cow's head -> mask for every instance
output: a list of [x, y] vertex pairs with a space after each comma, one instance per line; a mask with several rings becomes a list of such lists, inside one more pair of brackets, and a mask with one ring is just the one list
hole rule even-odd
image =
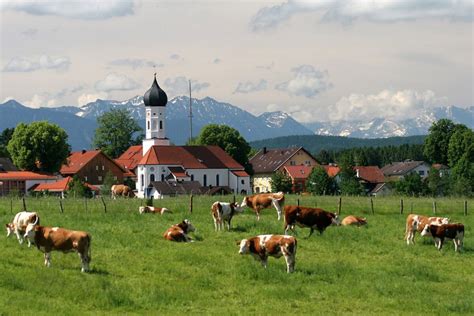
[[196, 229], [191, 222], [187, 219], [185, 219], [184, 221], [183, 219], [182, 225], [183, 223], [185, 228], [186, 226], [186, 232], [194, 232]]
[[244, 255], [249, 253], [250, 245], [250, 241], [247, 239], [243, 239], [239, 242], [236, 243], [239, 245], [239, 254]]
[[236, 213], [242, 213], [244, 211], [244, 207], [240, 205], [240, 206], [236, 203], [232, 203], [230, 204], [232, 208], [233, 208]]
[[339, 226], [340, 224], [340, 218], [338, 214], [336, 213], [331, 213], [334, 215], [331, 218], [331, 225]]
[[139, 209], [139, 213], [142, 214], [146, 212], [147, 208], [148, 207], [142, 206], [140, 206]]
[[240, 206], [240, 207], [244, 208], [244, 207], [248, 206], [249, 200], [249, 198], [248, 197], [244, 197], [244, 198]]
[[446, 217], [444, 218], [442, 218], [441, 221], [441, 225], [449, 224], [450, 219]]
[[422, 236], [427, 236], [431, 235], [430, 225], [426, 224], [421, 233], [419, 234]]
[[8, 237], [12, 234], [14, 230], [14, 226], [13, 223], [9, 223], [5, 224], [5, 225], [7, 232], [7, 237]]

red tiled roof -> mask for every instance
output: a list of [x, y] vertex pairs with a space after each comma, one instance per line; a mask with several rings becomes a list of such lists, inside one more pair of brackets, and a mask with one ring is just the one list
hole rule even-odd
[[28, 171], [9, 171], [5, 172], [0, 172], [0, 180], [19, 180], [23, 181], [28, 180], [52, 180], [57, 179], [57, 177], [49, 174], [40, 173]]
[[241, 170], [243, 171], [232, 171], [232, 173], [238, 177], [249, 177], [249, 174], [245, 171]]
[[86, 182], [86, 183], [83, 184], [93, 191], [99, 192], [100, 190], [99, 188]]
[[181, 167], [168, 167], [168, 168], [173, 175], [178, 178], [181, 177], [189, 177], [186, 173], [184, 169]]
[[50, 183], [42, 183], [37, 186], [37, 187], [33, 190], [37, 192], [44, 191], [59, 192], [66, 191], [68, 188], [69, 182], [72, 181], [72, 177], [67, 177], [58, 181]]
[[99, 150], [91, 150], [93, 151], [89, 151], [81, 152], [83, 151], [76, 152], [72, 152], [68, 158], [67, 159], [67, 163], [62, 166], [60, 170], [61, 175], [62, 174], [74, 174], [78, 172], [78, 171], [95, 157], [102, 152]]
[[340, 168], [338, 166], [328, 165], [322, 165], [326, 171], [326, 172], [330, 177], [334, 177], [340, 172]]
[[134, 176], [133, 171], [143, 156], [142, 151], [143, 150], [142, 145], [135, 145], [137, 146], [132, 146], [125, 151], [119, 158], [115, 159], [115, 162], [125, 169], [126, 171], [125, 175], [128, 176]]
[[255, 174], [262, 173], [271, 173], [275, 171], [280, 168], [283, 164], [297, 153], [303, 147], [290, 147], [292, 148], [269, 149], [263, 148], [253, 156], [249, 161], [253, 168]]
[[383, 183], [384, 181], [384, 175], [381, 169], [377, 166], [354, 166], [353, 168], [357, 173], [357, 170], [359, 174], [358, 177], [370, 183]]
[[310, 174], [313, 168], [312, 166], [298, 165], [300, 166], [285, 166], [284, 168], [287, 172], [290, 177], [294, 179], [306, 179]]
[[437, 170], [445, 169], [449, 169], [449, 167], [445, 165], [441, 164], [436, 164], [438, 163], [434, 164], [433, 163], [432, 167]]
[[156, 165], [160, 164], [165, 165], [174, 165], [181, 166], [186, 169], [220, 169], [224, 168], [233, 169], [242, 169], [244, 168], [218, 146], [153, 146], [148, 151], [143, 158], [139, 161], [138, 165]]

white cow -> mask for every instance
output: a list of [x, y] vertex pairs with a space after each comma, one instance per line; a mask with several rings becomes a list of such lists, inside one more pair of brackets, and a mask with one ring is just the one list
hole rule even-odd
[[211, 208], [211, 214], [213, 218], [216, 231], [223, 229], [224, 222], [226, 222], [228, 230], [230, 230], [231, 222], [233, 216], [237, 213], [242, 213], [244, 208], [241, 206], [239, 206], [235, 203], [230, 203], [222, 202], [216, 201], [218, 202], [214, 202]]
[[[23, 211], [16, 214], [12, 222], [7, 224], [6, 223], [7, 237], [9, 237], [14, 232], [20, 244], [22, 244], [24, 240], [24, 234], [28, 225], [30, 224], [34, 225], [38, 225], [40, 222], [40, 218], [36, 212], [29, 212]], [[27, 238], [29, 248], [31, 246], [31, 242], [29, 238]]]

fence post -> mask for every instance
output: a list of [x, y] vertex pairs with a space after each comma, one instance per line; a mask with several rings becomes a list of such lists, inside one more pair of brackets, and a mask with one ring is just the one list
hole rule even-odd
[[104, 208], [104, 212], [107, 213], [106, 203], [105, 202], [102, 196], [101, 199], [101, 200], [103, 204]]
[[153, 207], [154, 205], [154, 201], [153, 203], [154, 199], [154, 197], [153, 194], [150, 198], [151, 203], [150, 204], [152, 205], [149, 205]]
[[372, 214], [374, 214], [374, 210], [373, 199], [372, 197], [370, 198], [371, 210]]
[[464, 214], [466, 217], [468, 213], [467, 206], [467, 200], [465, 200], [464, 203]]
[[338, 212], [337, 212], [339, 216], [341, 214], [342, 202], [342, 197], [339, 197], [338, 206]]
[[23, 196], [22, 199], [23, 211], [27, 211], [25, 198]]
[[437, 204], [435, 200], [433, 200], [433, 213], [436, 214], [437, 210]]
[[63, 206], [62, 201], [63, 200], [59, 199], [60, 212], [63, 213], [64, 213], [64, 209]]
[[13, 200], [11, 197], [10, 204], [10, 211], [12, 215], [13, 213]]
[[300, 206], [300, 199], [298, 197], [297, 202], [297, 206]]
[[193, 194], [190, 195], [189, 210], [192, 215], [193, 209]]
[[400, 199], [400, 214], [403, 214], [403, 199]]

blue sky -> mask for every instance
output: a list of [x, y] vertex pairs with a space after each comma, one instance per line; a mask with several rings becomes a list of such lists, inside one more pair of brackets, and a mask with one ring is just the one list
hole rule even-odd
[[208, 96], [234, 104], [255, 114], [276, 110], [286, 111], [300, 121], [368, 120], [377, 117], [400, 119], [415, 117], [424, 109], [442, 105], [455, 105], [465, 107], [473, 105], [473, 2], [441, 0], [419, 1], [174, 1], [94, 0], [72, 1], [5, 1], [0, 6], [1, 45], [0, 102], [13, 98], [31, 107], [70, 105], [82, 105], [97, 98], [123, 100], [143, 94], [151, 84], [154, 71], [158, 73], [158, 81], [170, 97], [186, 93], [188, 79], [192, 81], [193, 96], [200, 98]]

